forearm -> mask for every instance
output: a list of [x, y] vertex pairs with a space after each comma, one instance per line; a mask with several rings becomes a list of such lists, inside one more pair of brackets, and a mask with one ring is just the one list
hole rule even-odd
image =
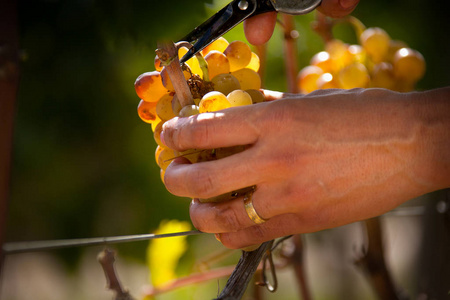
[[417, 158], [419, 162], [417, 165], [416, 174], [423, 182], [424, 186], [429, 187], [431, 191], [450, 187], [450, 87], [423, 92], [412, 93], [413, 100], [416, 113], [416, 124], [418, 131], [418, 143], [422, 159]]

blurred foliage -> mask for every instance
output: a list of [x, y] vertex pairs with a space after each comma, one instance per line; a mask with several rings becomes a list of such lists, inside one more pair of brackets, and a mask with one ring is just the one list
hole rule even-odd
[[[139, 120], [136, 109], [139, 100], [134, 91], [133, 82], [139, 74], [153, 69], [154, 51], [158, 40], [165, 39], [178, 40], [228, 1], [205, 2], [197, 1], [112, 0], [108, 1], [80, 0], [19, 0], [20, 38], [23, 60], [15, 129], [11, 199], [7, 233], [9, 241], [71, 238], [144, 233], [154, 229], [162, 219], [189, 220], [188, 210], [189, 200], [170, 196], [161, 182], [158, 168], [154, 162], [154, 143], [150, 126]], [[449, 27], [441, 2], [434, 0], [425, 2], [417, 0], [363, 0], [353, 14], [368, 26], [381, 26], [395, 39], [401, 39], [423, 54], [427, 62], [427, 74], [419, 84], [420, 89], [434, 88], [450, 83], [449, 62], [450, 45], [448, 38]], [[278, 29], [269, 43], [266, 88], [285, 90], [282, 37]], [[299, 68], [307, 64], [314, 53], [322, 50], [323, 44], [319, 37], [311, 30], [310, 23], [314, 18], [313, 14], [297, 17]], [[121, 252], [144, 261], [145, 257], [145, 243], [120, 245]], [[351, 31], [345, 28], [336, 28], [336, 36], [346, 41], [354, 41]], [[225, 35], [228, 40], [244, 39], [241, 25]], [[65, 253], [80, 254], [76, 249]]]

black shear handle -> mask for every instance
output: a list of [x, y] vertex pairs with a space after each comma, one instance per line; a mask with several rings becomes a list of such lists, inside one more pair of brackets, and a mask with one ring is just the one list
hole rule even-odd
[[195, 41], [193, 46], [179, 62], [185, 62], [199, 51], [200, 51], [212, 42], [224, 34], [250, 16], [271, 11], [275, 11], [275, 8], [269, 0], [234, 0], [202, 24], [194, 29], [193, 31], [180, 40], [191, 43]]

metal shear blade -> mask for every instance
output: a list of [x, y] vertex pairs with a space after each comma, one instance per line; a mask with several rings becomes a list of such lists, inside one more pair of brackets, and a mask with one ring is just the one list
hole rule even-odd
[[234, 0], [183, 38], [180, 40], [189, 42], [193, 45], [180, 61], [181, 63], [185, 62], [198, 52], [203, 49], [215, 40], [249, 17], [266, 12], [274, 11], [296, 15], [305, 14], [316, 8], [321, 2], [321, 0]]

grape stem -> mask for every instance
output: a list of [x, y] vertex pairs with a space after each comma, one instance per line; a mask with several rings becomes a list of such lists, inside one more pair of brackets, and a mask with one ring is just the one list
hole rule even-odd
[[162, 65], [164, 65], [172, 82], [175, 92], [180, 103], [182, 107], [189, 105], [193, 105], [194, 101], [189, 87], [183, 74], [179, 61], [177, 48], [173, 42], [159, 42], [156, 52], [161, 61]]
[[316, 14], [316, 21], [312, 23], [312, 27], [323, 40], [326, 43], [333, 39], [332, 28], [334, 24], [334, 22], [328, 18], [323, 14], [317, 11]]
[[[210, 81], [209, 77], [209, 73], [206, 60], [204, 58], [200, 52], [197, 52], [195, 55], [199, 63], [200, 69], [202, 70], [203, 74], [203, 80], [206, 81]], [[175, 44], [178, 50], [180, 47], [185, 47], [189, 49], [192, 47], [192, 43], [191, 45], [190, 43], [185, 41], [182, 41]]]

